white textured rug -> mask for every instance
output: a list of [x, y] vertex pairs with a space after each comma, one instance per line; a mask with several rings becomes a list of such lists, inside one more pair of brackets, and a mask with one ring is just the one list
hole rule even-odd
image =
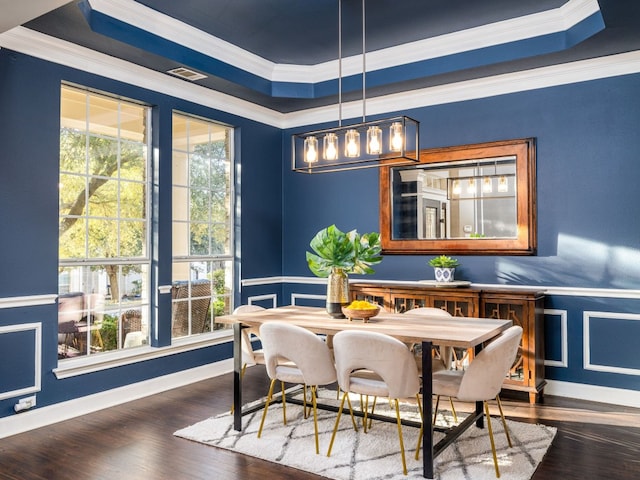
[[[333, 412], [319, 410], [320, 454], [315, 454], [313, 421], [311, 417], [304, 419], [301, 406], [287, 403], [287, 426], [283, 425], [282, 404], [270, 405], [261, 439], [256, 438], [263, 409], [243, 417], [243, 432], [233, 431], [233, 417], [228, 414], [219, 415], [178, 431], [174, 435], [209, 445], [264, 459], [333, 479], [344, 480], [364, 480], [422, 478], [422, 455], [418, 462], [414, 458], [418, 435], [418, 428], [403, 427], [409, 477], [403, 476], [396, 423], [374, 421], [372, 429], [365, 435], [358, 418], [359, 432], [355, 433], [348, 411], [343, 414], [330, 458], [326, 454], [336, 416]], [[501, 476], [501, 480], [529, 480], [548, 449], [556, 433], [553, 427], [508, 421], [513, 447], [508, 448], [500, 418], [492, 417], [492, 422]], [[470, 428], [435, 460], [435, 478], [439, 480], [460, 479], [479, 480], [496, 478], [486, 423], [484, 429]], [[403, 417], [417, 418], [417, 406], [408, 404], [402, 404]], [[324, 391], [320, 395], [335, 403], [336, 392]], [[452, 420], [446, 412], [438, 417], [438, 424], [446, 424]], [[389, 406], [384, 402], [376, 408], [376, 413], [382, 413]], [[353, 398], [354, 408], [359, 409], [357, 399]], [[440, 434], [436, 434], [435, 443], [439, 438]]]

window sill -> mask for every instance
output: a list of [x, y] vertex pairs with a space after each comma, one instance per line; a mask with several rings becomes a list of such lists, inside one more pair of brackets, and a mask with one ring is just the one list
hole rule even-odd
[[82, 357], [61, 361], [53, 371], [57, 379], [63, 379], [104, 370], [164, 357], [228, 342], [233, 340], [233, 332], [231, 328], [210, 333], [175, 340], [172, 345], [164, 347], [156, 347], [146, 346]]

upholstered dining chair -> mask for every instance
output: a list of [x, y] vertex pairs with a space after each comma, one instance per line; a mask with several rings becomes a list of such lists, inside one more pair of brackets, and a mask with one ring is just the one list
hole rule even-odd
[[[330, 384], [336, 382], [336, 372], [332, 356], [326, 343], [318, 336], [305, 328], [284, 322], [274, 321], [262, 324], [259, 331], [262, 342], [267, 373], [271, 380], [266, 402], [257, 436], [261, 436], [269, 405], [273, 397], [273, 392], [276, 381], [281, 383], [284, 422], [286, 425], [286, 406], [285, 383], [301, 384], [310, 387], [314, 425], [316, 454], [319, 454], [319, 447], [317, 417], [317, 387]], [[290, 361], [294, 365], [282, 363], [282, 358]]]
[[[449, 370], [451, 367], [454, 356], [454, 352], [452, 347], [442, 346], [433, 346], [437, 348], [438, 358], [434, 358], [432, 365], [432, 371]], [[448, 311], [433, 307], [419, 307], [404, 312], [405, 315], [416, 316], [426, 316], [453, 317]], [[416, 361], [419, 373], [422, 374], [422, 354], [416, 355], [414, 357]], [[449, 396], [449, 400], [455, 422], [457, 422], [457, 413], [452, 399]], [[413, 347], [414, 355], [416, 352], [415, 346]], [[435, 423], [435, 414], [433, 420]], [[421, 349], [419, 351], [421, 354]]]
[[[488, 400], [496, 399], [509, 447], [512, 445], [499, 396], [504, 379], [515, 360], [522, 336], [523, 329], [519, 326], [512, 326], [485, 347], [470, 363], [465, 371], [458, 370], [442, 371], [433, 374], [433, 393], [439, 397], [443, 395], [456, 398], [462, 401], [474, 402], [483, 401], [496, 475], [496, 477], [500, 477], [499, 469], [491, 423]], [[416, 457], [418, 457], [420, 440], [422, 436], [422, 431], [419, 439]]]
[[[418, 400], [418, 407], [421, 415], [419, 392], [420, 386], [418, 371], [414, 357], [405, 344], [399, 340], [378, 332], [351, 330], [344, 330], [335, 335], [333, 341], [337, 377], [339, 386], [343, 394], [327, 454], [330, 457], [345, 400], [350, 393], [378, 397], [387, 397], [394, 401], [403, 469], [405, 476], [407, 471], [399, 403], [399, 399], [413, 397]], [[357, 375], [358, 371], [363, 369], [375, 373], [374, 377]], [[367, 424], [366, 409], [363, 424]]]
[[[448, 312], [439, 308], [433, 307], [420, 307], [411, 309], [404, 312], [404, 315], [415, 316], [428, 316], [449, 317], [453, 316]], [[438, 346], [439, 357], [439, 361], [434, 363], [434, 369], [447, 369], [451, 368], [451, 365], [453, 354], [451, 347], [444, 347]], [[421, 368], [421, 356], [415, 358], [420, 360], [418, 367], [419, 371]]]

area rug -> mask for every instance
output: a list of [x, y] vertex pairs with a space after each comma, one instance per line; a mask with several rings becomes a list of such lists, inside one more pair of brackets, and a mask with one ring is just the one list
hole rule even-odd
[[[190, 440], [275, 462], [335, 480], [384, 480], [411, 478], [423, 478], [422, 459], [414, 460], [419, 430], [409, 426], [403, 427], [408, 471], [408, 476], [403, 476], [396, 423], [374, 421], [371, 430], [365, 434], [362, 428], [362, 419], [358, 419], [359, 432], [355, 432], [348, 411], [343, 414], [330, 458], [326, 454], [337, 413], [322, 410], [318, 411], [320, 454], [315, 453], [314, 431], [312, 417], [304, 419], [302, 406], [287, 403], [287, 426], [283, 425], [282, 405], [278, 403], [270, 406], [261, 439], [256, 437], [263, 409], [243, 416], [243, 430], [237, 433], [233, 428], [233, 416], [227, 413], [213, 417], [178, 431], [174, 435]], [[491, 417], [502, 480], [529, 480], [551, 444], [556, 432], [556, 428], [507, 420], [513, 447], [508, 447], [500, 417]], [[435, 479], [492, 480], [496, 478], [487, 430], [472, 426], [456, 441], [442, 452], [435, 460]], [[419, 418], [416, 404], [401, 403], [403, 418]], [[440, 412], [436, 424], [450, 425], [453, 420], [448, 412]], [[320, 391], [323, 402], [336, 402], [336, 392]], [[391, 413], [386, 402], [376, 407], [377, 414]], [[359, 409], [358, 398], [352, 396], [354, 409]], [[435, 443], [442, 437], [436, 432]]]

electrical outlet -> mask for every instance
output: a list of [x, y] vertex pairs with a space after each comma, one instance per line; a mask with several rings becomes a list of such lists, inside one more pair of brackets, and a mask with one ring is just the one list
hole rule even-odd
[[14, 409], [16, 413], [30, 409], [36, 406], [36, 396], [34, 395], [32, 396], [23, 398], [19, 400], [17, 404], [14, 405]]

